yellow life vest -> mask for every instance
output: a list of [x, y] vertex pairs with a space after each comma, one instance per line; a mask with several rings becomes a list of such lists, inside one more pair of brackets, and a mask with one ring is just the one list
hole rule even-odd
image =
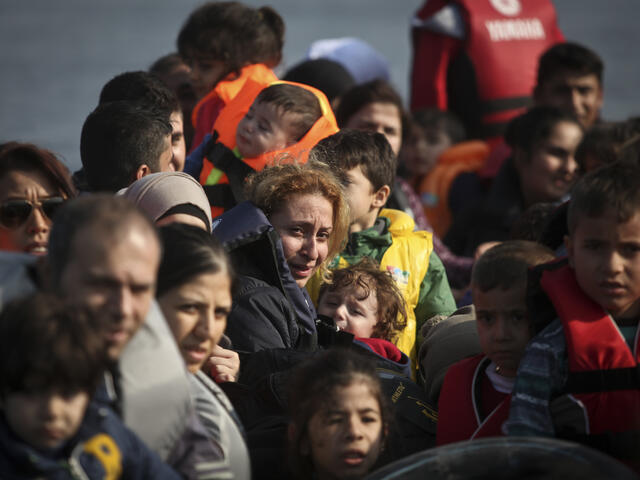
[[[417, 322], [415, 314], [415, 309], [418, 303], [421, 283], [427, 273], [430, 255], [433, 249], [432, 233], [424, 231], [414, 231], [415, 224], [412, 218], [402, 211], [389, 209], [382, 209], [379, 215], [390, 219], [389, 231], [392, 237], [392, 242], [385, 252], [380, 262], [380, 269], [389, 272], [393, 277], [406, 302], [407, 323], [404, 329], [396, 334], [393, 342], [399, 349], [410, 357], [415, 371], [416, 363], [416, 338]], [[322, 278], [317, 272], [306, 285], [313, 302], [317, 304]], [[340, 255], [336, 268], [344, 268], [350, 264]]]

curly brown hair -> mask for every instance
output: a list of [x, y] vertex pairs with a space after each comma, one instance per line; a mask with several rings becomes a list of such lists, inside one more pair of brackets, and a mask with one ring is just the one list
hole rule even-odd
[[342, 291], [355, 287], [361, 294], [359, 300], [364, 300], [372, 294], [376, 294], [378, 308], [377, 315], [378, 319], [370, 338], [380, 338], [391, 342], [398, 333], [405, 328], [407, 321], [407, 316], [404, 298], [398, 288], [393, 278], [389, 272], [380, 270], [379, 265], [372, 259], [365, 257], [360, 261], [353, 265], [330, 272], [328, 281], [321, 286], [318, 302], [325, 293]]
[[328, 255], [321, 268], [324, 274], [325, 267], [342, 249], [347, 235], [349, 219], [348, 207], [340, 184], [328, 167], [316, 162], [309, 162], [305, 164], [287, 163], [270, 166], [248, 177], [245, 186], [247, 197], [250, 201], [263, 211], [268, 218], [280, 209], [293, 195], [320, 194], [330, 202], [333, 208], [333, 227], [330, 234]]

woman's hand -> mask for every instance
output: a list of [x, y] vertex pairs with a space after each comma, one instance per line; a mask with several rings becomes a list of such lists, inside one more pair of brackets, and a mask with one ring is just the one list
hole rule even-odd
[[235, 382], [240, 368], [240, 362], [238, 354], [235, 351], [226, 349], [216, 344], [211, 355], [207, 361], [205, 370], [217, 383], [230, 382]]

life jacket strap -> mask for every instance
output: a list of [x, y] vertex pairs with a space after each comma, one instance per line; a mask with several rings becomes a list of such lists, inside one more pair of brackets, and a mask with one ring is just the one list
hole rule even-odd
[[608, 369], [602, 370], [593, 370], [581, 372], [569, 372], [566, 388], [568, 392], [575, 393], [585, 393], [600, 392], [622, 390], [640, 390], [640, 365], [632, 367]]

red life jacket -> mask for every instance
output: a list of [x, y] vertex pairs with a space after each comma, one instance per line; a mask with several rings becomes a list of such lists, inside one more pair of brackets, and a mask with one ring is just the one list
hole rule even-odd
[[637, 442], [640, 431], [640, 335], [636, 332], [634, 351], [632, 352], [612, 317], [607, 312], [584, 293], [578, 284], [573, 271], [566, 263], [542, 272], [540, 284], [552, 302], [562, 323], [567, 347], [569, 373], [566, 390], [581, 402], [587, 415], [587, 433], [591, 436], [607, 436], [612, 443], [617, 438], [630, 438], [616, 433], [623, 432], [635, 432]]
[[[557, 24], [555, 10], [550, 0], [428, 0], [415, 16], [413, 31], [414, 56], [412, 78], [412, 110], [432, 106], [451, 111], [451, 103], [458, 95], [457, 90], [476, 91], [479, 111], [472, 113], [480, 122], [480, 137], [488, 140], [492, 148], [502, 135], [507, 122], [524, 111], [530, 104], [535, 83], [539, 56], [552, 45], [564, 40]], [[464, 39], [458, 39], [429, 29], [429, 20], [449, 3], [454, 3], [459, 7], [464, 23]], [[476, 81], [466, 87], [460, 85], [464, 80], [458, 75], [448, 75], [450, 66], [460, 59], [460, 55], [466, 55], [473, 71], [469, 77]], [[462, 118], [463, 122], [469, 126], [470, 119]], [[456, 112], [462, 117], [469, 112]]]
[[503, 423], [507, 420], [511, 398], [510, 394], [489, 414], [483, 418], [480, 406], [481, 381], [489, 381], [484, 372], [490, 361], [487, 357], [482, 354], [461, 361], [455, 364], [448, 369], [444, 380], [439, 399], [437, 434], [437, 446], [451, 443], [485, 437], [503, 436], [501, 428]]

